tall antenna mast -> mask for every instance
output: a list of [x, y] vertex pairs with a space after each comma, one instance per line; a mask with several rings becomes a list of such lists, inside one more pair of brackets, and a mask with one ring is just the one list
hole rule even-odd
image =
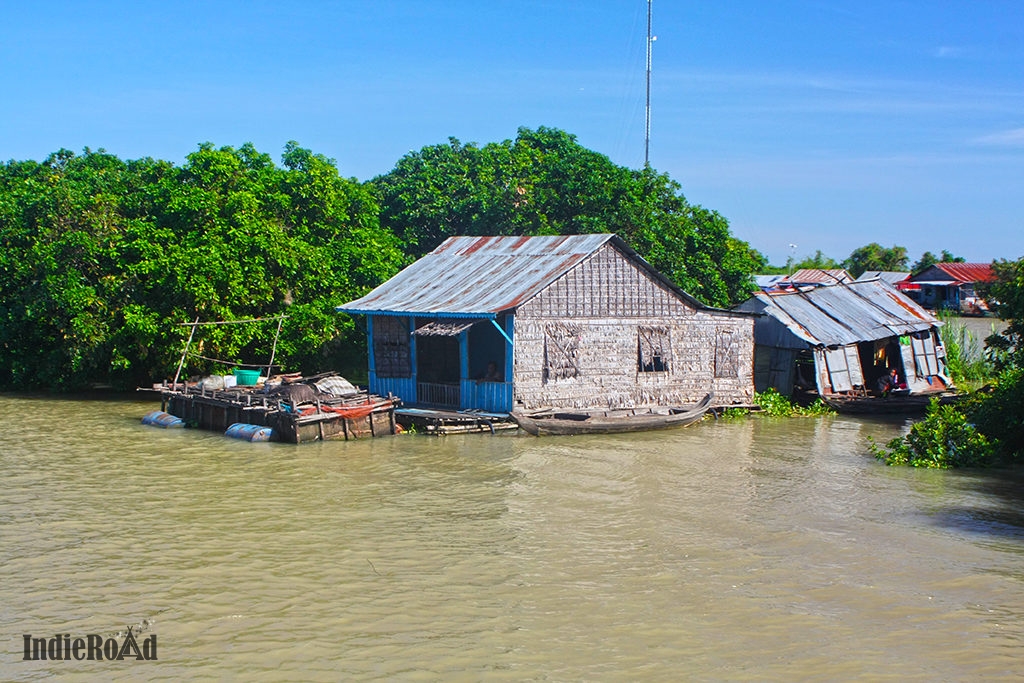
[[646, 55], [646, 94], [645, 117], [645, 168], [649, 168], [649, 152], [651, 111], [650, 104], [651, 80], [652, 60], [652, 47], [653, 41], [657, 39], [651, 35], [652, 31], [652, 0], [647, 0], [648, 9], [647, 14], [647, 32]]

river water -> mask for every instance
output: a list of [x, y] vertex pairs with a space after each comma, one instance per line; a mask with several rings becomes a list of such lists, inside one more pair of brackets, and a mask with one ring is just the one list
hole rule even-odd
[[[74, 680], [745, 681], [840, 680], [943, 681], [1020, 680], [1024, 675], [1024, 473], [1017, 471], [938, 472], [884, 467], [867, 453], [866, 437], [885, 440], [905, 430], [905, 424], [846, 418], [709, 420], [682, 430], [638, 435], [538, 438], [515, 434], [433, 437], [410, 435], [361, 441], [295, 445], [242, 443], [214, 433], [143, 426], [139, 419], [159, 402], [139, 400], [63, 400], [0, 396], [0, 637], [0, 680]], [[114, 634], [133, 624], [142, 637], [158, 634], [158, 661], [23, 661], [23, 636]]]

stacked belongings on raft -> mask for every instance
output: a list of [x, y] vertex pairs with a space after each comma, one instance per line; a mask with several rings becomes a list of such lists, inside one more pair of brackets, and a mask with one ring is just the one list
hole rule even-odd
[[336, 373], [330, 372], [309, 377], [293, 374], [273, 376], [254, 385], [229, 384], [210, 377], [195, 382], [177, 383], [162, 389], [162, 410], [200, 428], [226, 432], [231, 436], [248, 440], [269, 440], [295, 443], [331, 439], [348, 439], [395, 434], [396, 430], [394, 410], [400, 402], [396, 398], [378, 396], [356, 387]]

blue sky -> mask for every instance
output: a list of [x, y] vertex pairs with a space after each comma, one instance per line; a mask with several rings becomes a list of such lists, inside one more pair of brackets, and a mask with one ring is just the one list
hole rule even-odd
[[[644, 160], [646, 0], [425, 0], [73, 2], [0, 0], [0, 159], [42, 159], [58, 149], [102, 148], [124, 159], [154, 157], [179, 163], [203, 141], [236, 147], [248, 141], [277, 160], [289, 139], [335, 160], [344, 176], [366, 180], [390, 170], [403, 154], [452, 138], [481, 144], [514, 138], [519, 126], [561, 128], [620, 165], [639, 168]], [[806, 0], [723, 0], [719, 2], [655, 0], [650, 164], [678, 181], [689, 201], [718, 211], [730, 221], [733, 232], [778, 264], [819, 251], [840, 260], [868, 242], [906, 246], [913, 262], [925, 251], [949, 250], [972, 261], [1024, 257], [1024, 1], [1000, 0], [894, 2]]]

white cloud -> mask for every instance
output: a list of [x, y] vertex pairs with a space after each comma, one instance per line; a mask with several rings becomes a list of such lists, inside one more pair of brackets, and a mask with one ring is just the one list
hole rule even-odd
[[963, 48], [952, 46], [940, 46], [933, 51], [933, 56], [937, 58], [956, 58], [962, 56], [964, 52]]
[[1024, 146], [1024, 127], [995, 132], [976, 138], [975, 142], [979, 144], [997, 146], [1004, 146], [1013, 147]]

